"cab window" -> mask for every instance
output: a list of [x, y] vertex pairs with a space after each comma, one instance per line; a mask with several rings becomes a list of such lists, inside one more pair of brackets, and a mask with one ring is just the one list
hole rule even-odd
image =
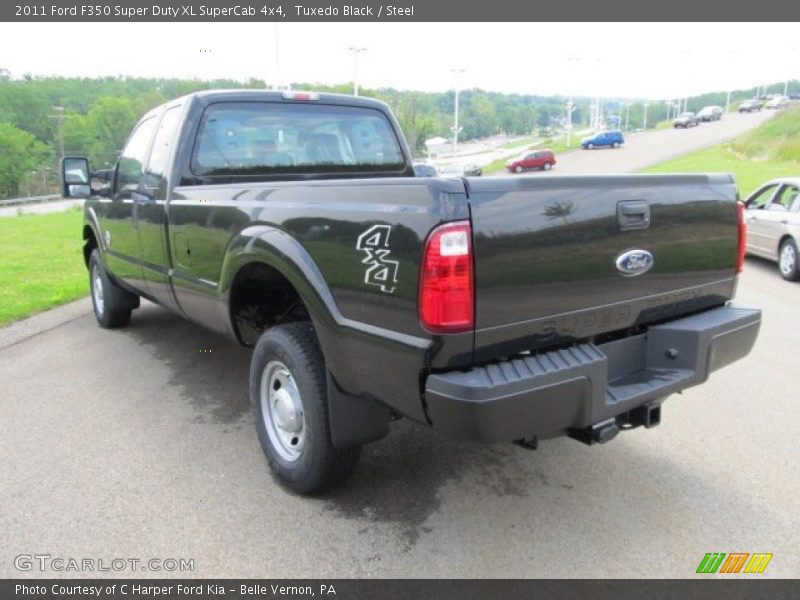
[[366, 107], [336, 106], [306, 103], [238, 102], [212, 104], [204, 112], [195, 141], [190, 169], [194, 175], [208, 177], [250, 176], [292, 174], [395, 172], [405, 170], [405, 160], [396, 136], [386, 116], [380, 111]]
[[143, 166], [155, 128], [156, 121], [155, 117], [151, 117], [139, 123], [129, 139], [118, 161], [115, 188], [117, 192], [134, 189], [139, 185], [143, 172]]

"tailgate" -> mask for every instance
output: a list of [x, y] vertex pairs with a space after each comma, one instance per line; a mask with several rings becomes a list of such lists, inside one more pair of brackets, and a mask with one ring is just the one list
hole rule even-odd
[[489, 177], [468, 180], [475, 249], [476, 327], [476, 360], [571, 342], [720, 305], [733, 296], [736, 278], [734, 272], [737, 251], [736, 186], [731, 174], [710, 175], [666, 175]]

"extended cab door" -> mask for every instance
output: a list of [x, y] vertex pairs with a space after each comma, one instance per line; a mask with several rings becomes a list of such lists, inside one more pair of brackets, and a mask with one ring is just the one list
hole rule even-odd
[[145, 290], [141, 261], [139, 235], [136, 222], [138, 193], [143, 176], [143, 168], [156, 126], [157, 120], [154, 116], [142, 120], [134, 130], [121, 154], [117, 164], [113, 190], [110, 198], [104, 199], [98, 204], [98, 218], [105, 249], [104, 259], [108, 270], [115, 276], [125, 281], [138, 290]]

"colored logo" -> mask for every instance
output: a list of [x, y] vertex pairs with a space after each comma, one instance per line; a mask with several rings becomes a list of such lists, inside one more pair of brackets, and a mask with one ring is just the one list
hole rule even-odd
[[623, 252], [615, 260], [615, 265], [619, 273], [625, 276], [636, 276], [644, 274], [651, 269], [654, 263], [654, 258], [652, 254], [646, 250], [636, 249]]
[[369, 265], [365, 272], [364, 283], [379, 287], [382, 292], [391, 294], [396, 290], [393, 284], [397, 283], [398, 262], [387, 258], [390, 256], [389, 239], [392, 227], [388, 225], [375, 225], [359, 236], [356, 245], [357, 249], [366, 253], [366, 257], [362, 260], [362, 264]]
[[720, 573], [721, 574], [737, 574], [741, 573], [750, 574], [760, 574], [764, 572], [767, 566], [773, 557], [773, 553], [706, 553], [696, 570], [697, 573], [708, 574]]

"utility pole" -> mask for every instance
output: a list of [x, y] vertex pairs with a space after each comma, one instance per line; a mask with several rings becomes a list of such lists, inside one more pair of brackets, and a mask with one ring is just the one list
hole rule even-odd
[[461, 129], [458, 124], [459, 110], [459, 83], [458, 79], [459, 75], [465, 72], [465, 69], [461, 68], [455, 68], [451, 70], [454, 75], [455, 101], [454, 106], [454, 124], [452, 131], [454, 135], [453, 140], [453, 157], [455, 158], [457, 154], [458, 135]]
[[726, 113], [729, 112], [730, 108], [731, 92], [731, 90], [728, 90], [727, 95], [725, 111]]
[[629, 131], [629, 116], [631, 103], [629, 101], [626, 106], [625, 128], [625, 132]]
[[643, 125], [643, 129], [646, 130], [647, 128], [647, 111], [649, 104], [645, 102], [643, 106], [644, 106]]
[[358, 76], [358, 54], [366, 50], [368, 48], [352, 46], [348, 49], [353, 53], [354, 84], [354, 91], [353, 95], [357, 97], [359, 95]]

